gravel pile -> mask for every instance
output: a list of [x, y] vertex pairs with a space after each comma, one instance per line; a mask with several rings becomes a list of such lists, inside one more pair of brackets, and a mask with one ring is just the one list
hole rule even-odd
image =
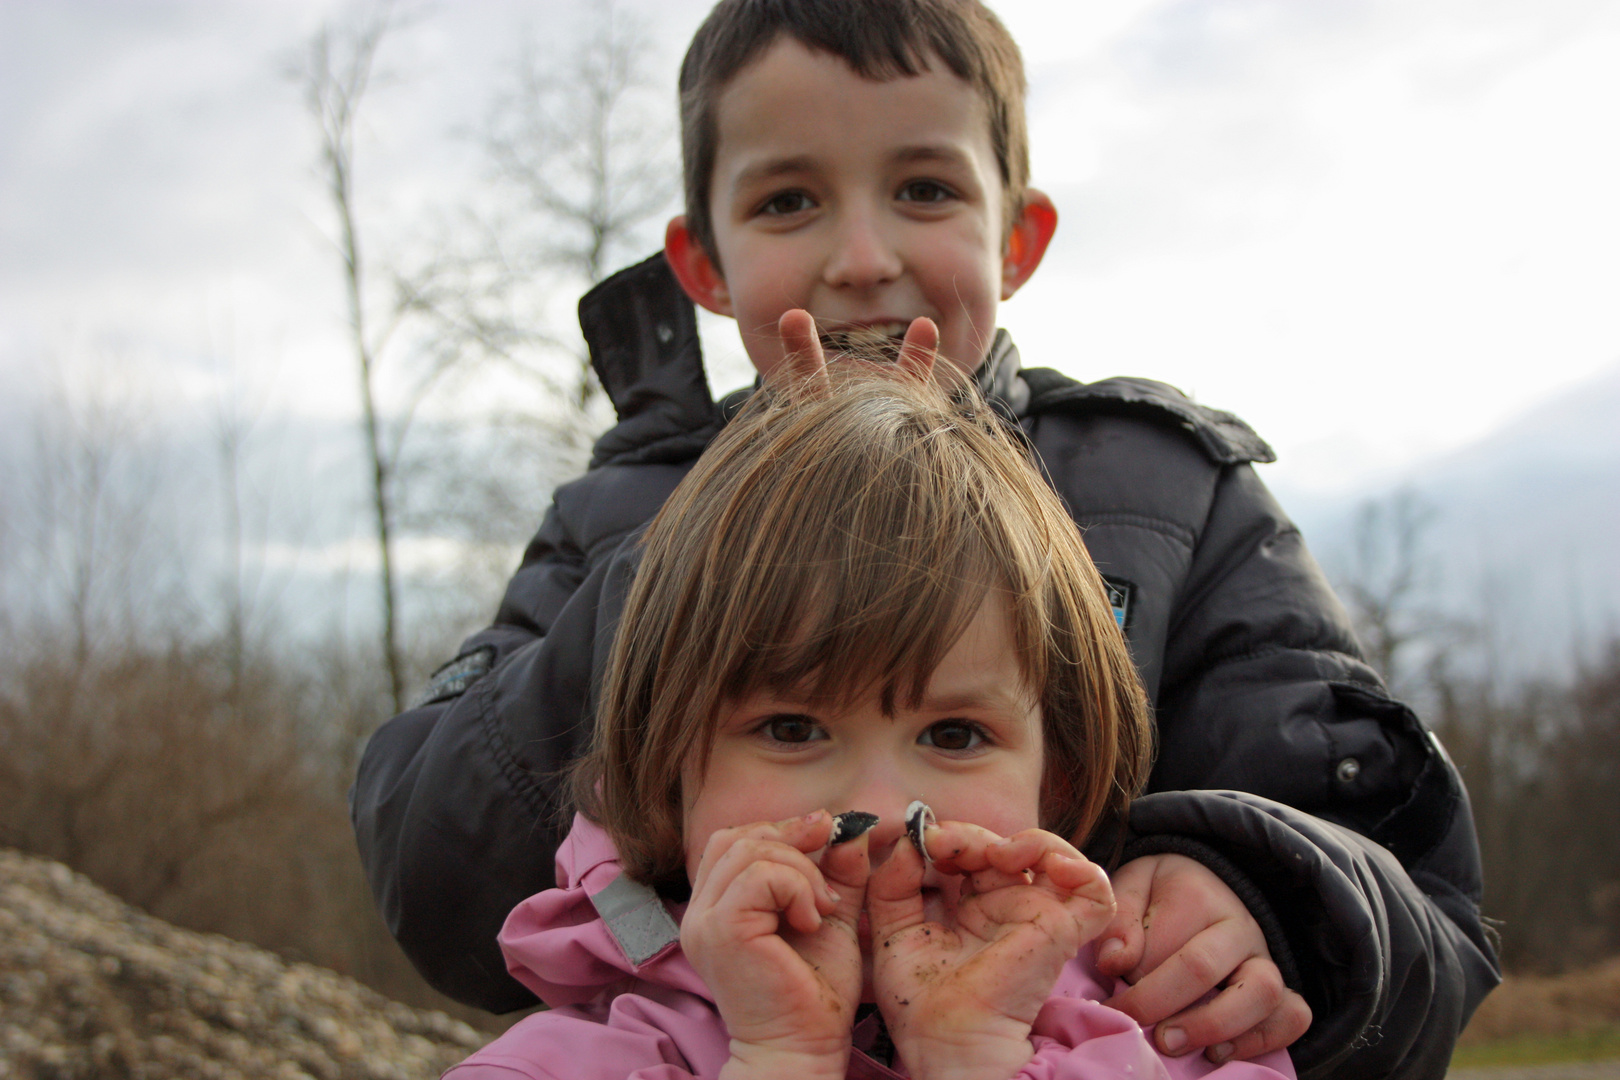
[[489, 1038], [441, 1013], [408, 1008], [329, 970], [285, 961], [268, 952], [223, 937], [186, 931], [144, 915], [57, 863], [0, 849], [0, 1080], [66, 1080], [128, 1078], [223, 1080], [413, 1080], [433, 1078]]

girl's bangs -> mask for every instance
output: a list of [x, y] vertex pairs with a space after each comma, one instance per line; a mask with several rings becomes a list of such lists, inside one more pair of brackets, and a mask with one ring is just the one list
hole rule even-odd
[[[992, 591], [1001, 591], [1010, 597], [1016, 642], [1032, 687], [1044, 676], [1045, 544], [1031, 530], [1015, 484], [985, 466], [985, 450], [966, 444], [965, 424], [957, 417], [933, 418], [927, 427], [906, 414], [903, 400], [836, 401], [839, 413], [802, 418], [815, 431], [799, 441], [783, 438], [750, 482], [740, 484], [707, 549], [705, 578], [714, 590], [702, 606], [717, 612], [705, 640], [714, 643], [719, 700], [739, 700], [761, 693], [841, 706], [880, 688], [884, 709], [920, 701], [930, 676]], [[892, 414], [886, 438], [873, 438], [875, 423], [850, 424], [850, 414], [865, 408]]]
[[723, 684], [724, 698], [735, 701], [762, 694], [833, 708], [845, 707], [877, 690], [885, 713], [893, 713], [898, 703], [915, 706], [924, 694], [928, 680], [995, 586], [988, 569], [981, 564], [950, 568], [893, 568], [892, 578], [876, 594], [860, 589], [834, 565], [806, 570], [758, 608]]

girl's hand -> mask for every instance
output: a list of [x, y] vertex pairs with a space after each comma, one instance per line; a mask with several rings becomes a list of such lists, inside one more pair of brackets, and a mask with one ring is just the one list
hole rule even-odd
[[850, 1034], [861, 987], [862, 967], [857, 929], [869, 868], [866, 836], [826, 850], [819, 868], [808, 856], [826, 844], [833, 823], [830, 814], [820, 811], [802, 818], [723, 830], [710, 837], [699, 866], [690, 902], [682, 921], [681, 943], [686, 956], [710, 989], [731, 1037], [731, 1058], [721, 1076], [845, 1076], [850, 1046]]
[[1027, 830], [1004, 840], [985, 829], [958, 821], [928, 829], [927, 846], [937, 872], [959, 876], [962, 890], [952, 909], [948, 899], [940, 922], [925, 914], [924, 861], [910, 843], [902, 840], [885, 863], [872, 873], [868, 888], [868, 910], [872, 925], [876, 997], [903, 1062], [918, 1080], [1004, 1078], [1016, 1072], [1033, 1055], [1028, 1035], [1064, 964], [1109, 924], [1115, 906], [1107, 875], [1061, 838], [1041, 830]]

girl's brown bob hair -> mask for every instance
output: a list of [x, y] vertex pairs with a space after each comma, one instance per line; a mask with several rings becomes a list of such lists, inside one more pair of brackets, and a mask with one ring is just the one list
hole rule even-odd
[[790, 691], [833, 706], [879, 690], [886, 710], [920, 701], [929, 677], [988, 595], [1005, 595], [1024, 678], [1040, 699], [1044, 736], [1043, 827], [1080, 842], [1106, 817], [1122, 815], [1147, 776], [1153, 738], [1146, 700], [1099, 579], [1074, 524], [1016, 437], [968, 385], [944, 389], [926, 380], [843, 360], [826, 377], [791, 389], [761, 389], [705, 452], [647, 529], [599, 698], [593, 748], [572, 775], [575, 804], [609, 833], [631, 878], [677, 892], [684, 884], [682, 771], [686, 762], [706, 762], [721, 706], [760, 691]]

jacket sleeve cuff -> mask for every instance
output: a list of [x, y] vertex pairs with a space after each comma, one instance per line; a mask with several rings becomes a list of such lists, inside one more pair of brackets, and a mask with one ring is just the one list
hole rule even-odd
[[1280, 935], [1295, 966], [1294, 985], [1313, 1009], [1312, 1027], [1289, 1049], [1302, 1076], [1328, 1074], [1372, 1034], [1387, 1003], [1391, 930], [1389, 909], [1378, 879], [1404, 875], [1391, 855], [1326, 822], [1259, 796], [1233, 791], [1164, 791], [1139, 798], [1132, 806], [1124, 851], [1140, 838], [1160, 843], [1190, 842], [1211, 849], [1234, 868], [1250, 890], [1234, 889], [1241, 898], [1259, 894], [1273, 917], [1265, 933]]

